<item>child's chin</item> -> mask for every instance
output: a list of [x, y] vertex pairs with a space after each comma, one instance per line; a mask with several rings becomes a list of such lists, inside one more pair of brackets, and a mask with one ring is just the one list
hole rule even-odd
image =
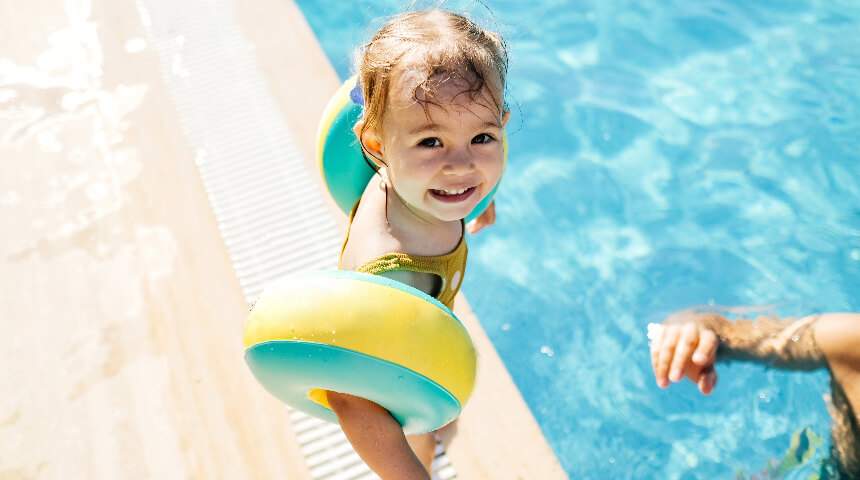
[[441, 202], [435, 202], [433, 213], [436, 218], [443, 221], [458, 221], [467, 217], [477, 205], [478, 201], [472, 200], [480, 197], [474, 194], [472, 198], [467, 201], [454, 204], [448, 204]]
[[438, 219], [445, 221], [458, 221], [463, 219], [471, 213], [473, 207], [468, 209], [464, 208], [453, 209], [446, 211], [442, 212], [438, 212]]

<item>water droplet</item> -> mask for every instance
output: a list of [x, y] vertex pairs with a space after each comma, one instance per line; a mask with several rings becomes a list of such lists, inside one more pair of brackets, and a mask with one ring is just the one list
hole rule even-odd
[[0, 196], [0, 205], [7, 206], [15, 206], [21, 203], [21, 195], [14, 191], [10, 190], [1, 195]]
[[542, 346], [540, 352], [541, 350], [541, 353], [551, 357], [555, 354], [554, 353], [553, 349], [548, 346]]
[[98, 201], [106, 198], [110, 191], [109, 187], [102, 183], [95, 182], [89, 185], [86, 189], [86, 194], [89, 199], [94, 201]]
[[140, 37], [136, 37], [128, 40], [125, 44], [125, 48], [126, 52], [131, 53], [137, 53], [143, 51], [146, 47], [146, 40]]
[[403, 381], [404, 379], [404, 377], [402, 376], [398, 376], [397, 379], [397, 381]]
[[792, 341], [797, 342], [799, 339], [800, 338], [799, 335], [796, 334], [791, 337], [791, 339]]
[[501, 328], [502, 331], [508, 331], [510, 328], [510, 324], [508, 323], [506, 323], [502, 325]]
[[647, 338], [652, 341], [654, 341], [660, 337], [662, 333], [663, 328], [662, 324], [654, 323], [649, 323], [647, 326]]

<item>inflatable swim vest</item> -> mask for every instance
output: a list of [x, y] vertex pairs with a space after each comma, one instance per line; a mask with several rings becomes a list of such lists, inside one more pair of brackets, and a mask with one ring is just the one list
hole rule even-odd
[[[329, 102], [324, 111], [317, 135], [317, 154], [321, 172], [329, 193], [341, 210], [347, 215], [360, 197], [375, 171], [364, 160], [359, 143], [353, 131], [353, 127], [361, 117], [363, 105], [363, 99], [354, 76], [345, 81]], [[480, 215], [492, 202], [501, 182], [501, 177], [492, 190], [473, 210], [466, 218], [467, 223]], [[505, 162], [507, 158], [507, 136], [503, 135], [503, 142]]]

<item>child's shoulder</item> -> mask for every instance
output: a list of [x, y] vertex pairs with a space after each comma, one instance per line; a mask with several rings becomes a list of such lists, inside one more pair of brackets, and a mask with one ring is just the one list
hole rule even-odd
[[365, 211], [365, 215], [357, 215], [350, 228], [348, 243], [357, 252], [364, 252], [361, 256], [367, 259], [373, 258], [390, 253], [407, 253], [408, 247], [408, 242], [404, 242], [402, 237], [394, 234], [391, 230], [387, 228], [386, 224], [374, 215], [369, 215]]

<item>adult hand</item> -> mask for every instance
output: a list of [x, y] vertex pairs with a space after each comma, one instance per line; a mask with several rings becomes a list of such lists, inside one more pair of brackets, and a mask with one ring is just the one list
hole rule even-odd
[[667, 388], [671, 382], [679, 382], [685, 377], [696, 384], [703, 394], [708, 395], [712, 392], [717, 380], [717, 375], [714, 368], [716, 352], [719, 343], [716, 333], [695, 321], [695, 313], [683, 312], [669, 318], [661, 325], [657, 325], [655, 334], [651, 336], [651, 360], [657, 384], [661, 388]]
[[493, 200], [482, 214], [467, 224], [466, 229], [470, 234], [474, 234], [486, 227], [494, 224], [495, 220], [495, 201]]

